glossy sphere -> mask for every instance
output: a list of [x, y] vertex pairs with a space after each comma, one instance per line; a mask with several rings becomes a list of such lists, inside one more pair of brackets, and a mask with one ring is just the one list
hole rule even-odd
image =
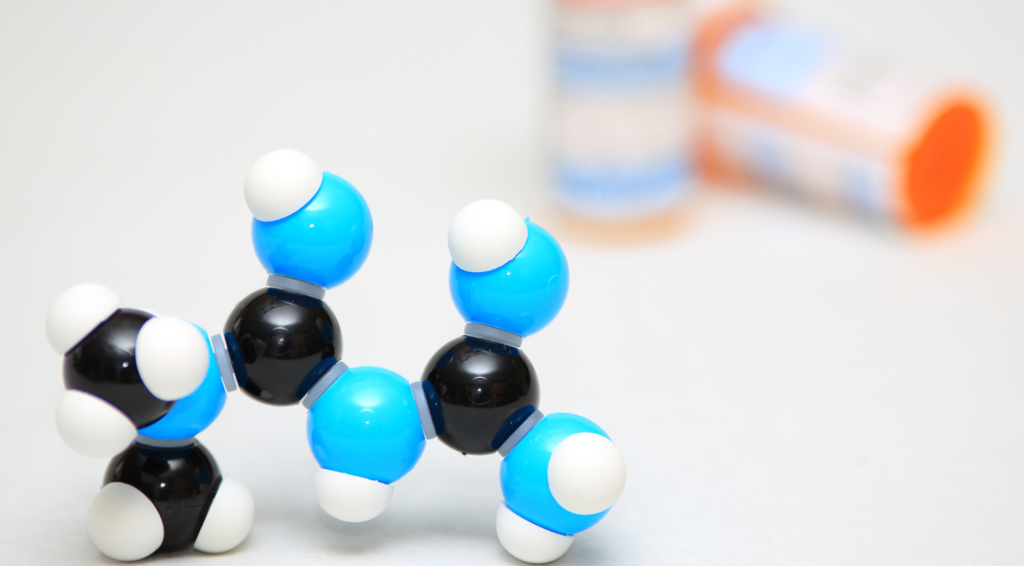
[[244, 185], [244, 194], [247, 205], [255, 218], [265, 222], [274, 221], [289, 216], [300, 209], [311, 200], [322, 184], [323, 173], [311, 158], [300, 152], [288, 149], [280, 149], [265, 154], [256, 161], [247, 173]]
[[136, 488], [152, 501], [164, 525], [164, 540], [157, 552], [170, 552], [191, 547], [200, 531], [221, 480], [221, 475], [216, 463], [208, 451], [196, 441], [191, 445], [178, 448], [159, 448], [136, 444], [110, 462], [104, 478], [104, 485], [114, 482], [121, 482]]
[[322, 468], [389, 484], [401, 478], [413, 468], [421, 456], [426, 444], [414, 398], [407, 380], [389, 370], [373, 367], [351, 368], [328, 388], [310, 409], [307, 420], [307, 437], [315, 458]]
[[81, 283], [66, 290], [59, 295], [48, 311], [45, 325], [47, 338], [53, 348], [59, 355], [63, 355], [117, 311], [120, 300], [114, 292], [107, 288], [94, 283]]
[[209, 342], [193, 324], [187, 321], [170, 317], [157, 317], [148, 321], [141, 329], [136, 340], [135, 360], [140, 375], [148, 390], [158, 398], [166, 400], [176, 400], [191, 394], [201, 383], [209, 368]]
[[567, 510], [580, 515], [590, 515], [609, 509], [620, 497], [625, 486], [627, 472], [624, 459], [616, 446], [607, 437], [593, 433], [576, 433], [564, 439], [551, 455], [547, 472], [549, 488], [557, 503]]
[[150, 425], [169, 412], [175, 402], [161, 400], [152, 395], [141, 380], [135, 361], [136, 338], [144, 323], [154, 317], [150, 313], [129, 309], [119, 309], [107, 320], [90, 333], [64, 356], [63, 372], [65, 388], [84, 391], [105, 400], [125, 414], [137, 429]]
[[522, 336], [528, 336], [540, 330], [552, 321], [563, 305], [568, 291], [569, 275], [566, 259], [557, 241], [547, 232], [527, 219], [528, 237], [524, 247], [514, 259], [494, 270], [480, 273], [467, 272], [452, 263], [449, 279], [450, 290], [456, 307], [466, 321], [489, 325]]
[[197, 326], [207, 345], [209, 358], [208, 370], [200, 386], [192, 393], [176, 401], [170, 412], [153, 424], [140, 430], [139, 434], [152, 438], [163, 439], [182, 439], [192, 437], [206, 429], [219, 415], [225, 404], [227, 395], [223, 383], [210, 343], [208, 334]]
[[580, 515], [567, 511], [556, 502], [548, 486], [548, 466], [552, 454], [562, 441], [576, 433], [594, 433], [608, 438], [607, 434], [597, 425], [585, 418], [566, 413], [546, 415], [516, 446], [501, 463], [500, 478], [502, 490], [507, 506], [518, 515], [537, 525], [559, 534], [572, 535], [589, 528], [601, 520], [609, 509], [589, 515]]
[[448, 230], [448, 247], [453, 263], [461, 269], [470, 272], [485, 272], [498, 268], [514, 258], [522, 249], [528, 237], [528, 229], [525, 221], [512, 207], [501, 201], [487, 199], [474, 202], [464, 207], [456, 215]]
[[272, 405], [289, 405], [297, 403], [325, 372], [336, 363], [341, 354], [342, 342], [337, 321], [332, 311], [319, 299], [271, 288], [254, 292], [235, 307], [224, 326], [224, 337], [239, 387], [254, 398]]
[[463, 454], [487, 454], [496, 451], [520, 423], [538, 406], [540, 394], [535, 372], [528, 358], [516, 348], [472, 337], [464, 336], [451, 341], [439, 350], [427, 364], [422, 379], [437, 434], [441, 441]]
[[272, 222], [252, 221], [252, 238], [258, 258], [268, 272], [304, 280], [326, 288], [337, 286], [350, 278], [363, 264], [371, 247], [373, 229], [370, 212], [361, 195], [346, 180], [324, 171], [322, 184], [314, 197], [302, 208], [287, 217]]

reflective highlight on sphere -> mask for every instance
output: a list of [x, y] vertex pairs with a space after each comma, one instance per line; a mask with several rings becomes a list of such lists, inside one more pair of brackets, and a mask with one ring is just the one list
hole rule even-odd
[[610, 508], [592, 515], [581, 515], [570, 512], [559, 505], [551, 493], [548, 483], [548, 467], [551, 456], [561, 442], [575, 433], [594, 433], [608, 438], [607, 434], [593, 422], [583, 417], [566, 413], [546, 415], [516, 446], [502, 462], [500, 472], [501, 487], [507, 506], [518, 515], [537, 525], [559, 534], [572, 535], [589, 528], [601, 520]]
[[406, 379], [386, 369], [367, 366], [349, 369], [312, 405], [307, 418], [307, 436], [313, 455], [322, 468], [389, 484], [401, 478], [413, 468], [421, 456], [426, 444], [419, 416], [409, 383]]
[[154, 424], [140, 430], [139, 434], [152, 438], [165, 439], [182, 439], [194, 436], [208, 428], [221, 412], [225, 404], [227, 396], [208, 336], [204, 329], [197, 327], [207, 344], [209, 357], [208, 370], [201, 384], [194, 392], [183, 398], [177, 400], [169, 412]]
[[489, 199], [474, 202], [462, 208], [456, 215], [448, 230], [448, 247], [453, 263], [467, 272], [486, 272], [497, 268], [514, 258], [522, 249], [528, 237], [526, 223], [516, 210], [506, 203]]
[[141, 328], [154, 315], [133, 309], [121, 309], [89, 334], [64, 356], [63, 372], [65, 388], [83, 391], [105, 400], [125, 414], [137, 428], [145, 427], [155, 422], [168, 413], [175, 402], [161, 400], [152, 395], [143, 383], [135, 362], [136, 339]]
[[278, 289], [269, 288], [256, 291], [238, 304], [225, 323], [224, 336], [231, 362], [240, 388], [251, 396], [265, 403], [276, 405], [295, 405], [309, 390], [341, 357], [342, 341], [335, 316], [323, 301]]
[[364, 263], [371, 247], [373, 228], [370, 212], [363, 198], [351, 184], [332, 173], [324, 172], [322, 184], [314, 197], [302, 208], [287, 217], [272, 222], [252, 221], [252, 238], [256, 253], [267, 272], [304, 280], [326, 288], [335, 287], [352, 277]]
[[449, 283], [451, 294], [456, 307], [466, 321], [492, 326], [522, 336], [528, 336], [547, 326], [559, 312], [567, 296], [569, 277], [567, 261], [557, 241], [546, 231], [527, 219], [528, 236], [525, 246], [512, 260], [492, 271], [477, 273], [466, 272], [453, 263], [450, 268]]
[[164, 538], [158, 552], [172, 552], [190, 547], [196, 540], [222, 479], [218, 466], [209, 451], [196, 440], [191, 445], [174, 448], [160, 448], [134, 443], [131, 448], [110, 461], [104, 479], [104, 485], [114, 482], [125, 483], [139, 490], [153, 503], [163, 522]]
[[515, 429], [539, 405], [540, 393], [535, 372], [529, 359], [517, 348], [473, 337], [463, 336], [444, 345], [426, 365], [422, 378], [436, 432], [442, 442], [460, 452], [470, 454], [487, 454], [496, 451]]

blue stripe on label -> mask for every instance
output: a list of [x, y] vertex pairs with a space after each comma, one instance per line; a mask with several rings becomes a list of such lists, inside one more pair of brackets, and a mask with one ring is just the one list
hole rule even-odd
[[682, 197], [688, 187], [692, 172], [689, 164], [680, 158], [667, 160], [642, 166], [624, 167], [599, 167], [564, 164], [558, 167], [557, 172], [561, 200], [569, 206], [612, 208], [631, 210], [671, 204]]
[[781, 149], [783, 142], [775, 136], [761, 135], [754, 135], [749, 148], [748, 161], [758, 176], [773, 185], [785, 185], [789, 180], [790, 176], [789, 172], [790, 166]]
[[871, 170], [866, 163], [847, 163], [841, 173], [841, 189], [847, 201], [859, 212], [867, 217], [884, 218], [886, 211], [881, 196], [883, 192], [881, 186], [881, 180], [876, 172]]
[[723, 47], [717, 61], [718, 72], [729, 81], [779, 97], [790, 97], [796, 94], [832, 52], [834, 47], [825, 37], [795, 26], [773, 23], [747, 25], [737, 31]]
[[660, 83], [676, 84], [681, 82], [687, 69], [688, 60], [686, 48], [680, 43], [652, 51], [610, 50], [589, 50], [564, 46], [559, 49], [557, 57], [559, 78], [563, 86], [588, 87], [600, 86], [607, 87], [626, 87], [647, 86]]

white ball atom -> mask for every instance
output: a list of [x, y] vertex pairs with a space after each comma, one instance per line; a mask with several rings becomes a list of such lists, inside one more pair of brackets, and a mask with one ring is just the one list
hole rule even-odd
[[249, 533], [253, 524], [255, 511], [253, 498], [248, 488], [237, 479], [224, 475], [193, 547], [205, 553], [219, 553], [228, 551], [239, 545]]
[[198, 329], [187, 321], [169, 317], [159, 317], [148, 320], [139, 331], [136, 342], [135, 358], [140, 377], [148, 390], [156, 397], [163, 400], [176, 400], [193, 392], [201, 383], [208, 369], [209, 359], [208, 344]]
[[93, 331], [97, 326], [115, 313], [121, 300], [114, 292], [104, 286], [93, 283], [82, 283], [69, 288], [59, 295], [48, 311], [45, 324], [47, 339], [55, 351], [60, 355], [64, 355]]
[[127, 449], [135, 438], [137, 432], [133, 423], [126, 415], [109, 403], [93, 395], [77, 390], [64, 390], [58, 403], [55, 420], [58, 432], [63, 441], [76, 452], [87, 457], [107, 459]]
[[561, 442], [552, 454], [548, 466], [548, 479], [550, 491], [558, 504], [570, 512], [582, 515], [588, 515], [604, 511], [615, 503], [623, 491], [626, 480], [626, 469], [625, 462], [618, 448], [606, 437], [592, 433], [576, 433]]
[[523, 248], [528, 238], [528, 231], [525, 220], [508, 204], [495, 200], [480, 200], [467, 205], [457, 213], [450, 226], [448, 233], [448, 246], [453, 261], [460, 269], [470, 272], [484, 272], [496, 269], [514, 258]]
[[327, 513], [340, 520], [354, 523], [367, 521], [379, 515], [388, 505], [394, 490], [393, 486], [368, 479], [324, 469], [317, 469], [314, 479], [314, 489], [318, 502]]
[[265, 222], [275, 221], [286, 217], [298, 211], [310, 201], [317, 192], [322, 182], [323, 174], [311, 158], [300, 152], [289, 149], [280, 149], [268, 153], [259, 158], [249, 170], [244, 183], [244, 195], [248, 207], [256, 219]]
[[164, 535], [163, 524], [158, 511], [149, 499], [136, 488], [123, 483], [113, 482], [104, 486], [91, 502], [87, 512], [87, 528], [90, 539], [101, 552], [112, 559], [123, 561], [133, 561], [142, 559], [156, 551], [162, 543]]
[[559, 558], [567, 552], [575, 537], [558, 534], [543, 528], [530, 522], [511, 511], [503, 501], [498, 510], [496, 521], [496, 532], [502, 546], [513, 556], [521, 561], [536, 564], [542, 564], [554, 561]]

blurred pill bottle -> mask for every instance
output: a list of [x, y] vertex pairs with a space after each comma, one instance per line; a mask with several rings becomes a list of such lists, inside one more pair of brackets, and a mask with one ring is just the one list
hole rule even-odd
[[591, 228], [639, 228], [656, 224], [675, 214], [692, 191], [693, 175], [692, 149], [694, 136], [688, 50], [693, 41], [692, 20], [687, 12], [688, 2], [680, 0], [554, 0], [554, 37], [555, 94], [552, 111], [552, 169], [555, 198], [566, 219]]
[[702, 171], [713, 178], [749, 180], [791, 195], [854, 210], [880, 222], [914, 228], [933, 226], [958, 216], [977, 200], [991, 149], [991, 126], [986, 105], [978, 95], [957, 85], [918, 77], [886, 58], [848, 48], [827, 35], [766, 14], [764, 3], [710, 1], [703, 6], [694, 48], [694, 84], [701, 105], [698, 158]]

